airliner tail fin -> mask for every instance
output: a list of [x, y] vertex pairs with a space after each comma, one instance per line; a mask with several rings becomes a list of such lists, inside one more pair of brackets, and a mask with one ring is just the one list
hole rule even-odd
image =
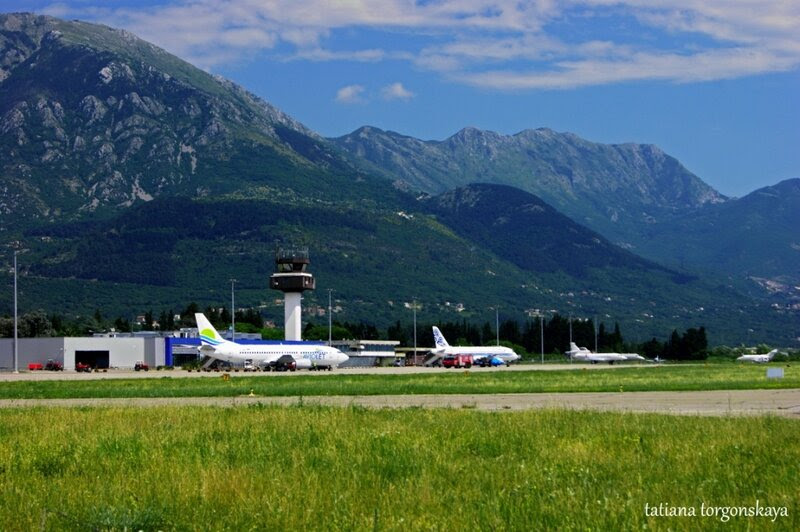
[[437, 326], [433, 326], [433, 332], [435, 343], [436, 349], [444, 349], [450, 346], [449, 345], [445, 338]]
[[211, 348], [215, 348], [227, 342], [227, 340], [223, 339], [203, 313], [196, 313], [195, 316], [198, 330], [201, 342], [201, 349], [207, 346]]

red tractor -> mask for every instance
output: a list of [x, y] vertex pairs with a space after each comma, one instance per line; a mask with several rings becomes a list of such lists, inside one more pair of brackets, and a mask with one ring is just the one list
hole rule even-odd
[[43, 370], [52, 371], [63, 371], [63, 364], [60, 362], [52, 360], [54, 359], [49, 359], [45, 365]]
[[140, 361], [135, 364], [134, 369], [136, 371], [149, 371], [149, 365], [142, 361]]
[[78, 362], [75, 364], [75, 368], [76, 372], [84, 372], [89, 373], [93, 370], [92, 369], [90, 365], [82, 362]]

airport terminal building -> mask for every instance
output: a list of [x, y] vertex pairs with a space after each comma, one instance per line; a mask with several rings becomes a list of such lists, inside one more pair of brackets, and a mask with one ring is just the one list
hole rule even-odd
[[[172, 334], [142, 333], [122, 335], [102, 335], [88, 337], [18, 338], [18, 350], [17, 369], [27, 371], [31, 363], [44, 365], [50, 360], [61, 363], [65, 370], [74, 370], [78, 362], [96, 369], [130, 369], [142, 361], [151, 368], [162, 366], [178, 366], [197, 360], [200, 343], [196, 329], [185, 329]], [[352, 358], [341, 367], [360, 366], [391, 365], [396, 359], [395, 349], [399, 343], [395, 341], [346, 341], [333, 344]], [[236, 342], [247, 345], [308, 344], [324, 346], [324, 342], [282, 341], [262, 341], [259, 334], [236, 333]], [[14, 370], [13, 339], [1, 338], [0, 343], [0, 371]]]
[[[60, 337], [18, 338], [18, 370], [27, 370], [30, 364], [45, 364], [50, 360], [60, 362], [66, 370], [73, 370], [79, 362], [98, 369], [118, 368], [123, 369], [133, 368], [138, 362], [143, 362], [151, 367], [179, 365], [197, 358], [200, 343], [196, 329], [184, 329], [172, 333], [162, 334], [151, 332], [107, 334], [99, 334], [92, 337]], [[0, 340], [0, 371], [14, 370], [13, 349], [13, 339], [4, 338]], [[240, 343], [261, 343], [259, 334], [237, 333], [236, 341]]]
[[[165, 365], [165, 339], [157, 337], [56, 337], [52, 338], [18, 338], [18, 352], [17, 367], [21, 370], [27, 370], [30, 364], [44, 364], [49, 360], [60, 362], [66, 370], [75, 370], [76, 363], [80, 362], [94, 368], [133, 368], [137, 362], [144, 362], [151, 367]], [[0, 370], [14, 370], [13, 349], [13, 339], [0, 339]]]

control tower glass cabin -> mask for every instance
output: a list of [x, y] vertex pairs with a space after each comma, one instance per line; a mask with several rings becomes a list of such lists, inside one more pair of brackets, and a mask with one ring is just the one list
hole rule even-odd
[[270, 288], [284, 292], [285, 309], [285, 340], [301, 341], [302, 324], [301, 319], [301, 295], [304, 290], [315, 290], [315, 280], [312, 274], [306, 271], [310, 262], [308, 248], [299, 248], [287, 249], [279, 248], [276, 253], [275, 262], [275, 271], [270, 278]]

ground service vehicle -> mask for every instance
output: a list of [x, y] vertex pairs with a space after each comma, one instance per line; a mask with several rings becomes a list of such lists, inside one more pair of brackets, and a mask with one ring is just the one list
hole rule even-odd
[[264, 366], [265, 371], [279, 371], [277, 372], [286, 371], [296, 371], [297, 367], [297, 364], [293, 357], [289, 355], [284, 355], [279, 358], [275, 361], [269, 363]]
[[82, 362], [78, 362], [75, 364], [75, 368], [76, 372], [86, 372], [88, 373], [92, 371], [92, 369], [90, 365]]
[[54, 359], [49, 359], [46, 364], [45, 363], [44, 369], [48, 371], [63, 371], [63, 364], [57, 361], [52, 360]]
[[490, 357], [486, 357], [482, 357], [476, 364], [481, 367], [497, 367], [505, 365], [509, 365], [497, 356]]
[[140, 361], [135, 364], [134, 369], [136, 371], [149, 371], [149, 365], [144, 362]]
[[473, 359], [472, 355], [446, 355], [442, 360], [442, 365], [446, 368], [468, 368], [472, 367], [473, 363]]

